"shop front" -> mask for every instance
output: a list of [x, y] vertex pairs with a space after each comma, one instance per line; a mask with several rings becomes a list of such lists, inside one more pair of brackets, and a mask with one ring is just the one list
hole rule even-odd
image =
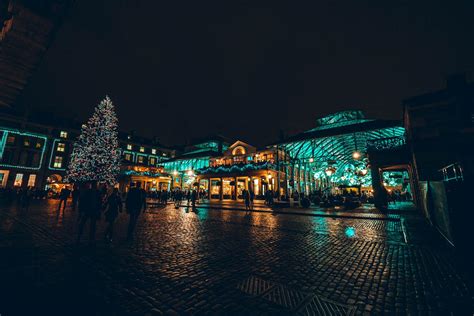
[[172, 177], [165, 173], [162, 173], [159, 168], [147, 167], [134, 167], [130, 166], [125, 168], [122, 172], [119, 178], [119, 182], [118, 187], [121, 192], [127, 192], [131, 184], [138, 185], [146, 191], [148, 192], [161, 191], [169, 191], [171, 187], [172, 181]]
[[255, 199], [264, 199], [266, 193], [269, 189], [273, 192], [281, 192], [280, 188], [277, 184], [278, 173], [274, 170], [255, 170], [237, 174], [227, 174], [223, 173], [219, 174], [202, 174], [198, 175], [199, 183], [202, 188], [205, 184], [209, 185], [206, 189], [209, 193], [210, 200], [243, 200], [243, 191], [246, 190], [253, 192]]

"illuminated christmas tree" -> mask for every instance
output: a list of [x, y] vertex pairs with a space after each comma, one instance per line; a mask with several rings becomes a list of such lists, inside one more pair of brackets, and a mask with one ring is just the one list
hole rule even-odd
[[117, 130], [118, 120], [112, 102], [108, 96], [95, 108], [94, 113], [87, 123], [82, 126], [81, 133], [74, 145], [66, 177], [66, 180], [70, 182], [78, 182], [95, 181], [102, 183], [114, 184], [120, 169], [120, 155]]

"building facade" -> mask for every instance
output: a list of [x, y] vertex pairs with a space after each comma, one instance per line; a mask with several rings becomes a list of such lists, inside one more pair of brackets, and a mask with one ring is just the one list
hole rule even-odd
[[[28, 187], [58, 191], [65, 185], [64, 178], [72, 151], [74, 142], [80, 134], [79, 124], [72, 123], [67, 127], [59, 127], [33, 122], [20, 117], [5, 114], [0, 117], [0, 188], [24, 188]], [[151, 190], [169, 189], [171, 182], [171, 178], [163, 172], [162, 162], [174, 157], [175, 151], [160, 144], [154, 139], [150, 139], [137, 136], [133, 133], [127, 133], [119, 132], [119, 145], [121, 149], [122, 161], [121, 172], [119, 176], [119, 188], [126, 191], [131, 183], [140, 183], [142, 187]]]

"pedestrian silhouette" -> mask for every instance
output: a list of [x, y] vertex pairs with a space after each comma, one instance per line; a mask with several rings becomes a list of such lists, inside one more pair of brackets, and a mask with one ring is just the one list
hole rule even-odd
[[89, 221], [90, 230], [89, 239], [89, 243], [91, 244], [95, 243], [96, 222], [100, 217], [101, 206], [100, 194], [96, 187], [96, 183], [86, 183], [86, 189], [82, 191], [79, 201], [79, 208], [81, 215], [79, 225], [79, 230], [77, 238], [77, 243], [79, 243], [85, 226], [86, 222]]
[[133, 235], [138, 218], [140, 214], [141, 210], [145, 204], [145, 197], [143, 194], [139, 183], [135, 186], [132, 182], [129, 192], [127, 193], [126, 204], [127, 213], [129, 214], [129, 220], [127, 240], [133, 240]]

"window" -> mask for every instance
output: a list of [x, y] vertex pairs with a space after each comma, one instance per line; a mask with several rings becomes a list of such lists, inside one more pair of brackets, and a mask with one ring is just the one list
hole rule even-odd
[[67, 131], [60, 131], [60, 137], [63, 138], [67, 138], [68, 136], [68, 135]]
[[144, 161], [144, 157], [142, 156], [138, 156], [137, 160], [138, 158], [138, 163], [143, 163]]
[[154, 148], [151, 150], [152, 154], [156, 155], [156, 151], [157, 152], [155, 148]]
[[28, 138], [24, 138], [24, 139], [23, 143], [25, 147], [29, 147], [30, 145], [30, 139]]
[[59, 156], [55, 156], [53, 167], [56, 168], [60, 168], [62, 167], [63, 157]]
[[15, 177], [14, 184], [15, 187], [23, 185], [22, 184], [23, 174], [21, 173], [17, 173]]
[[35, 148], [39, 149], [42, 148], [43, 145], [41, 141], [37, 141], [35, 147]]
[[58, 143], [57, 147], [57, 151], [60, 152], [64, 152], [65, 150], [65, 143]]
[[124, 157], [125, 160], [127, 161], [131, 161], [131, 155], [132, 154], [126, 153]]
[[242, 146], [237, 146], [232, 152], [233, 155], [244, 155], [246, 152], [244, 147]]
[[145, 149], [142, 145], [139, 150], [141, 152], [145, 152]]
[[167, 156], [167, 154], [165, 153], [162, 154], [163, 156]]
[[150, 157], [150, 165], [155, 165], [156, 161], [157, 160], [153, 157]]
[[127, 150], [132, 150], [132, 145], [131, 144], [127, 144]]
[[28, 179], [28, 183], [27, 186], [30, 187], [34, 187], [35, 185], [36, 178], [36, 174], [30, 174]]
[[7, 144], [14, 144], [15, 142], [15, 136], [9, 135], [7, 138]]

